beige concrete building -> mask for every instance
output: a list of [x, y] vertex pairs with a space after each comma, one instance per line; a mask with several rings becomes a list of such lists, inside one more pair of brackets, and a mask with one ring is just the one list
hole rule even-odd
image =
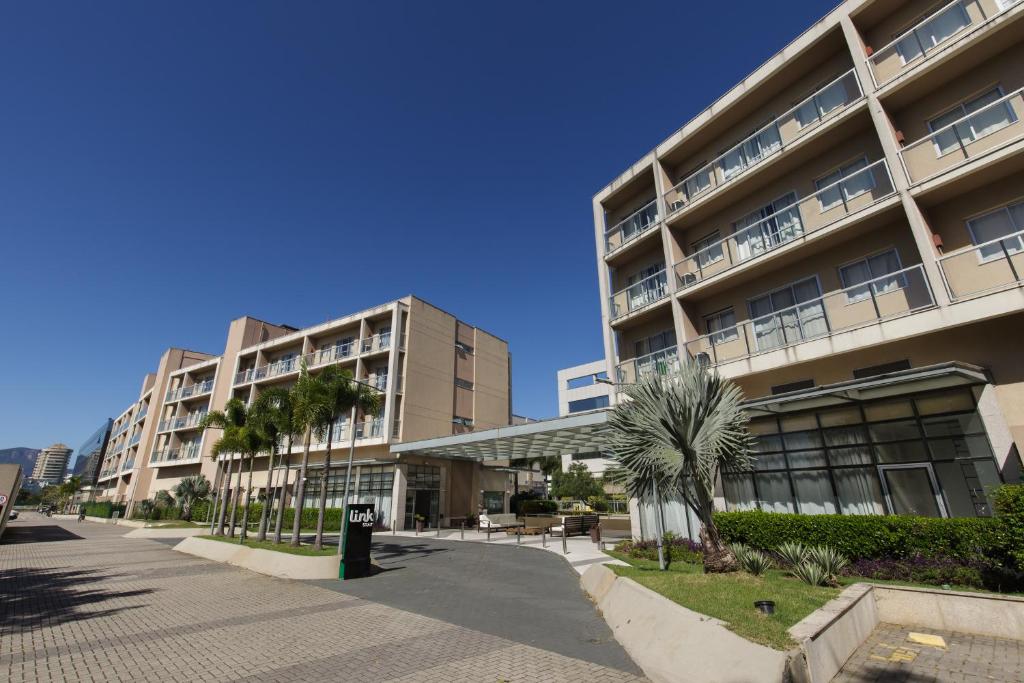
[[[201, 473], [214, 482], [218, 467], [210, 454], [220, 431], [199, 429], [202, 418], [209, 410], [219, 410], [233, 397], [250, 403], [265, 387], [290, 387], [297, 379], [302, 362], [314, 373], [329, 365], [339, 365], [384, 394], [384, 409], [378, 417], [360, 415], [352, 426], [347, 415], [335, 424], [332, 434], [332, 468], [328, 478], [328, 506], [340, 506], [350, 429], [355, 431], [354, 491], [361, 502], [376, 502], [380, 525], [411, 526], [414, 514], [422, 514], [433, 525], [476, 512], [485, 499], [507, 501], [515, 485], [513, 473], [464, 462], [390, 454], [389, 445], [403, 441], [431, 438], [508, 425], [511, 421], [509, 344], [418, 298], [411, 296], [302, 330], [243, 317], [230, 323], [224, 352], [217, 356], [172, 349], [165, 354], [156, 372], [146, 376], [140, 398], [116, 419], [99, 481], [108, 483], [102, 498], [133, 503], [174, 487], [182, 478]], [[295, 438], [286, 482], [283, 466], [275, 476], [274, 488], [291, 506], [302, 453], [301, 439]], [[327, 439], [314, 439], [305, 506], [317, 505]], [[265, 495], [267, 456], [254, 461], [254, 490]]]
[[33, 468], [31, 479], [36, 482], [43, 484], [58, 484], [63, 480], [72, 451], [70, 447], [62, 443], [57, 443], [41, 450], [38, 455]]
[[1024, 2], [1008, 0], [911, 1], [849, 0], [834, 10], [603, 188], [593, 200], [608, 375], [625, 384], [686, 362], [704, 362], [741, 385], [749, 399], [760, 449], [755, 473], [725, 478], [722, 494], [727, 508], [804, 512], [903, 513], [949, 516], [989, 515], [991, 487], [1020, 477], [1019, 445], [1024, 444], [1024, 366], [1020, 353], [1024, 310]]

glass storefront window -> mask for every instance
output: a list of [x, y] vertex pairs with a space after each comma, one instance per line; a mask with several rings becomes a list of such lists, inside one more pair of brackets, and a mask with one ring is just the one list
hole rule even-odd
[[755, 478], [761, 509], [772, 512], [795, 512], [794, 504], [788, 474], [784, 472], [770, 473], [756, 474]]
[[865, 404], [864, 409], [865, 416], [868, 422], [872, 422], [895, 419], [913, 416], [913, 409], [909, 400], [886, 400]]

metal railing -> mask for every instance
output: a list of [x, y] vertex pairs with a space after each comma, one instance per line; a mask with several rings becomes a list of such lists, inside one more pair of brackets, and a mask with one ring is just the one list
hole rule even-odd
[[1011, 286], [1019, 286], [1024, 280], [1024, 229], [993, 240], [976, 245], [964, 250], [940, 257], [938, 261], [946, 288], [952, 300], [998, 290]]
[[141, 440], [142, 432], [140, 431], [131, 437], [128, 443], [129, 447], [136, 445]]
[[685, 344], [687, 355], [692, 358], [702, 357], [712, 365], [741, 358], [811, 340], [830, 336], [839, 332], [925, 309], [934, 306], [934, 298], [922, 265], [915, 265], [859, 284], [832, 292], [697, 338]]
[[196, 411], [187, 415], [168, 418], [160, 421], [158, 428], [158, 432], [163, 432], [181, 429], [197, 427], [200, 423], [206, 414], [206, 411]]
[[361, 340], [361, 353], [366, 353], [386, 350], [391, 347], [391, 341], [392, 335], [390, 331], [386, 333], [380, 333]]
[[169, 390], [165, 396], [165, 402], [175, 401], [204, 395], [212, 392], [214, 383], [213, 378], [202, 382], [187, 386]]
[[365, 382], [369, 385], [381, 391], [386, 390], [388, 378], [388, 374], [380, 374], [368, 377]]
[[197, 443], [181, 448], [171, 448], [155, 449], [152, 454], [150, 461], [151, 464], [157, 463], [176, 462], [181, 462], [198, 459], [201, 455], [201, 445]]
[[148, 412], [148, 406], [146, 406], [134, 417], [133, 424], [134, 424], [139, 422], [147, 416]]
[[605, 235], [606, 254], [611, 253], [629, 243], [657, 225], [659, 220], [657, 199], [655, 198], [606, 230]]
[[1010, 144], [1024, 136], [1024, 125], [1021, 121], [1021, 116], [1024, 112], [1024, 88], [1020, 88], [932, 132], [928, 135], [905, 146], [900, 152], [904, 167], [912, 183], [917, 183], [952, 169], [980, 155]]
[[668, 217], [700, 198], [707, 196], [766, 159], [780, 152], [789, 144], [813, 131], [820, 122], [833, 117], [864, 97], [856, 72], [852, 69], [827, 84], [789, 110], [682, 180], [663, 195]]
[[856, 212], [869, 207], [896, 194], [887, 162], [880, 160], [807, 196], [744, 228], [701, 249], [677, 262], [674, 267], [678, 288], [685, 289], [707, 278], [764, 255], [799, 238], [829, 226]]
[[631, 384], [653, 374], [664, 375], [675, 373], [679, 370], [678, 346], [673, 346], [619, 363], [616, 369], [618, 383]]
[[399, 419], [395, 419], [393, 423], [392, 434], [392, 438], [400, 438], [401, 430], [401, 422]]
[[1021, 0], [953, 0], [935, 11], [882, 47], [867, 58], [869, 69], [876, 86], [884, 85], [909, 69], [926, 62], [937, 53], [970, 37], [1012, 9]]
[[654, 303], [668, 296], [668, 285], [667, 270], [663, 269], [617, 292], [610, 297], [610, 313], [613, 320]]
[[127, 458], [123, 462], [120, 467], [120, 471], [125, 471], [130, 470], [134, 467], [135, 461], [135, 457]]

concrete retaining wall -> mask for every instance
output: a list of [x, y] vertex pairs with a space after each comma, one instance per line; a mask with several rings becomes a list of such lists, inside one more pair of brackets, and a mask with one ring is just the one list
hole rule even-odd
[[581, 585], [595, 601], [618, 641], [651, 680], [657, 683], [781, 683], [787, 662], [787, 654], [750, 642], [730, 631], [720, 621], [687, 609], [627, 578], [619, 577], [604, 565], [594, 565], [583, 574]]
[[175, 546], [175, 550], [214, 561], [227, 563], [260, 573], [280, 578], [297, 579], [321, 579], [338, 578], [340, 562], [336, 554], [325, 556], [305, 556], [275, 551], [252, 548], [221, 541], [190, 537]]
[[856, 584], [845, 589], [839, 596], [812, 613], [789, 629], [790, 636], [800, 645], [800, 657], [793, 662], [794, 679], [810, 683], [826, 683], [834, 677], [857, 648], [871, 633], [879, 622], [878, 613], [872, 591], [872, 586], [865, 584]]
[[210, 531], [206, 528], [197, 527], [195, 528], [158, 528], [137, 528], [123, 535], [126, 538], [183, 538], [207, 534]]

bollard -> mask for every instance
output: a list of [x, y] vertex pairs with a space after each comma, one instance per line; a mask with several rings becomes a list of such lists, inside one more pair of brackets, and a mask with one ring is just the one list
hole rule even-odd
[[562, 541], [563, 554], [568, 554], [566, 536], [567, 536], [564, 525], [563, 530], [561, 535]]
[[491, 527], [488, 524], [487, 531], [487, 536], [486, 541], [489, 542], [490, 542]]
[[546, 528], [542, 528], [542, 547], [545, 548], [547, 547], [546, 534]]
[[463, 523], [460, 523], [460, 540], [464, 540], [465, 522], [461, 522]]
[[516, 529], [516, 539], [517, 545], [521, 545], [521, 527], [517, 526]]
[[436, 537], [439, 538], [441, 533], [441, 529], [440, 524], [439, 522], [436, 533]]

